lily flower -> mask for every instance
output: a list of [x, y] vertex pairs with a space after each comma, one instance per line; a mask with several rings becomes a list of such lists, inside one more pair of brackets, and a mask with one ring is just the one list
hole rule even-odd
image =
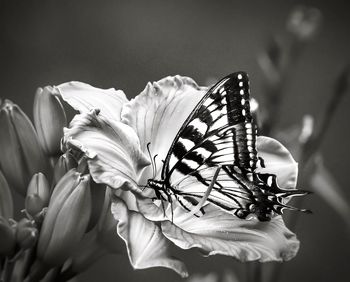
[[[81, 151], [87, 159], [91, 175], [96, 183], [103, 183], [114, 189], [111, 210], [115, 219], [117, 233], [124, 240], [131, 263], [135, 269], [159, 266], [171, 268], [183, 276], [187, 276], [187, 271], [183, 263], [171, 255], [170, 250], [174, 244], [183, 249], [198, 248], [205, 255], [221, 254], [234, 257], [241, 261], [278, 261], [289, 260], [295, 256], [299, 247], [299, 242], [291, 231], [287, 229], [281, 216], [276, 216], [269, 222], [261, 222], [255, 219], [244, 220], [225, 212], [214, 206], [209, 205], [205, 206], [205, 215], [198, 217], [191, 215], [175, 202], [164, 211], [157, 203], [152, 201], [155, 192], [150, 189], [142, 189], [147, 183], [148, 179], [153, 178], [150, 158], [147, 152], [147, 145], [150, 141], [150, 150], [153, 156], [157, 154], [155, 176], [159, 178], [164, 159], [176, 134], [185, 120], [208, 89], [197, 85], [191, 78], [177, 76], [165, 78], [157, 82], [151, 83], [135, 98], [130, 101], [125, 101], [123, 92], [113, 91], [99, 90], [93, 95], [94, 88], [78, 83], [63, 84], [55, 88], [62, 98], [80, 112], [72, 121], [69, 128], [65, 129], [65, 134], [63, 144], [66, 149]], [[276, 174], [280, 186], [295, 189], [297, 177], [297, 164], [288, 151], [276, 140], [266, 137], [257, 137], [257, 146], [259, 154], [265, 161], [265, 167], [258, 172]]]

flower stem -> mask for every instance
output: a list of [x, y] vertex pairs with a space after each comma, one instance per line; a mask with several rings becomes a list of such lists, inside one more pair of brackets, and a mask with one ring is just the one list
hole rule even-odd
[[246, 274], [246, 281], [249, 282], [261, 282], [263, 281], [262, 276], [262, 263], [256, 262], [249, 262], [251, 263], [247, 263], [246, 268], [247, 273]]
[[64, 282], [68, 281], [73, 278], [78, 274], [74, 272], [69, 268], [65, 270], [58, 275], [57, 275], [55, 280], [53, 281], [56, 282]]
[[[346, 66], [339, 76], [335, 84], [335, 88], [334, 93], [331, 98], [326, 107], [322, 122], [316, 131], [302, 147], [302, 152], [300, 157], [299, 164], [301, 174], [300, 179], [301, 186], [308, 185], [308, 180], [311, 174], [310, 171], [310, 166], [319, 149], [326, 134], [337, 109], [341, 103], [340, 103], [342, 99], [347, 91], [349, 86], [348, 79], [350, 71], [350, 67]], [[288, 225], [291, 230], [295, 230], [297, 225], [300, 214], [298, 213], [293, 213], [289, 218]], [[277, 282], [279, 278], [283, 264], [278, 265], [272, 271], [272, 273], [269, 282]], [[303, 207], [304, 197], [296, 199], [295, 204], [296, 207]]]

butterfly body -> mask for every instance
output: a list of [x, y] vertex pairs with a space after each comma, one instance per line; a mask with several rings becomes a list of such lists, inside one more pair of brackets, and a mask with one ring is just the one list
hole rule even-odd
[[250, 112], [249, 81], [247, 74], [243, 72], [236, 72], [222, 79], [205, 94], [182, 125], [173, 142], [164, 161], [160, 179], [149, 179], [147, 186], [155, 191], [157, 198], [171, 202], [175, 199], [188, 211], [208, 203], [212, 204], [240, 218], [245, 218], [250, 214], [254, 214], [260, 221], [269, 221], [274, 214], [281, 214], [284, 208], [292, 208], [284, 204], [284, 199], [291, 196], [306, 194], [295, 190], [285, 190], [278, 187], [275, 175], [269, 175], [256, 172], [257, 166], [263, 166], [263, 162], [259, 159], [256, 147], [257, 128]]

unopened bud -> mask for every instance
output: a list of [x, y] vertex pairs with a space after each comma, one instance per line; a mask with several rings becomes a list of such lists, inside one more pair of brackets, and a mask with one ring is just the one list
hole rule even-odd
[[32, 216], [34, 216], [40, 212], [45, 207], [47, 207], [49, 201], [50, 195], [50, 189], [49, 184], [44, 174], [40, 173], [34, 174], [28, 186], [27, 195], [25, 202], [25, 207], [27, 212]]
[[65, 112], [61, 103], [58, 98], [52, 94], [53, 87], [48, 86], [43, 89], [41, 87], [37, 90], [34, 102], [34, 122], [35, 126], [39, 139], [40, 144], [47, 154], [51, 156], [55, 156], [61, 153], [60, 148], [60, 141], [63, 135], [63, 128], [67, 125], [67, 121]]
[[38, 236], [38, 231], [33, 221], [32, 221], [25, 218], [18, 222], [16, 229], [16, 240], [18, 245], [23, 249], [28, 249], [34, 246], [37, 240]]
[[37, 253], [39, 258], [46, 263], [52, 266], [61, 265], [74, 251], [74, 249], [82, 238], [86, 230], [90, 218], [91, 208], [90, 178], [87, 174], [83, 176], [74, 169], [72, 169], [59, 181], [54, 189], [41, 230], [38, 245]]
[[33, 217], [34, 217], [40, 213], [46, 205], [45, 204], [41, 198], [36, 194], [33, 194], [26, 196], [25, 203], [25, 209], [27, 213]]
[[12, 217], [13, 215], [13, 201], [11, 192], [7, 182], [0, 169], [0, 216], [1, 216], [8, 219]]
[[0, 258], [3, 256], [8, 256], [12, 254], [14, 250], [15, 246], [15, 233], [14, 229], [10, 226], [9, 222], [4, 218], [0, 216]]
[[91, 189], [91, 197], [92, 201], [91, 208], [91, 214], [87, 230], [88, 231], [95, 227], [98, 221], [100, 216], [103, 209], [105, 198], [106, 189], [106, 185], [102, 184], [94, 183], [96, 182], [92, 181], [90, 183]]
[[61, 155], [57, 161], [54, 168], [54, 174], [53, 181], [54, 185], [58, 183], [61, 178], [71, 169], [76, 167], [78, 165], [77, 164], [73, 158], [68, 153]]
[[25, 197], [27, 188], [33, 174], [40, 171], [48, 175], [50, 172], [50, 167], [48, 159], [41, 148], [34, 128], [29, 119], [19, 107], [8, 100], [5, 100], [0, 108], [0, 128], [1, 132], [0, 139], [0, 167], [10, 187]]

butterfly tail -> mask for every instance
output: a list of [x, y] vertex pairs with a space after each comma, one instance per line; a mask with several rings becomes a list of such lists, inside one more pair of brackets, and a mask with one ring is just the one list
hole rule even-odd
[[281, 215], [286, 210], [290, 210], [302, 212], [307, 213], [312, 213], [310, 210], [302, 208], [295, 207], [287, 204], [292, 198], [304, 196], [310, 194], [311, 192], [303, 190], [292, 189], [288, 190], [286, 189], [282, 189], [278, 186], [275, 175], [265, 174], [259, 174], [259, 179], [263, 181], [264, 185], [260, 186], [261, 188], [261, 192], [257, 197], [256, 202], [259, 203], [256, 214], [260, 220], [268, 220], [272, 217], [273, 213]]

